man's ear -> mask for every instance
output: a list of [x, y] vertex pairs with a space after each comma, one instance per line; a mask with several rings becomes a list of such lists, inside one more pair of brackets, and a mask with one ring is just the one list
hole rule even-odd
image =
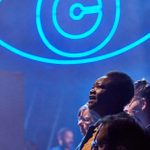
[[116, 146], [116, 150], [127, 150], [127, 148], [125, 146], [119, 145], [120, 146]]

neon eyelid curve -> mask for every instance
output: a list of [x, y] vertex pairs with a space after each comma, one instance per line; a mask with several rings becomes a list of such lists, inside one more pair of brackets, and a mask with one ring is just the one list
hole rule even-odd
[[[88, 56], [97, 52], [98, 51], [99, 51], [108, 44], [108, 43], [111, 39], [115, 33], [117, 29], [119, 23], [120, 17], [120, 0], [115, 0], [116, 6], [116, 10], [114, 23], [110, 32], [102, 43], [101, 43], [96, 47], [90, 50], [88, 50], [85, 52], [75, 53], [71, 53], [65, 52], [59, 49], [58, 49], [51, 44], [46, 37], [43, 30], [41, 19], [41, 13], [42, 1], [44, 0], [38, 0], [36, 11], [36, 23], [38, 32], [43, 42], [46, 46], [49, 49], [53, 52], [61, 56], [65, 57], [76, 58]], [[58, 3], [59, 0], [57, 0]], [[55, 16], [54, 14], [53, 16]], [[55, 1], [56, 3], [56, 0]]]
[[126, 52], [139, 45], [150, 39], [150, 33], [147, 34], [138, 40], [130, 44], [123, 48], [117, 50], [113, 52], [99, 56], [93, 57], [95, 58], [89, 58], [77, 60], [59, 60], [46, 58], [38, 56], [33, 55], [22, 51], [18, 49], [17, 49], [14, 47], [1, 40], [0, 41], [0, 45], [3, 47], [16, 54], [29, 59], [34, 60], [41, 62], [53, 64], [67, 65], [72, 64], [81, 64], [94, 62], [107, 59], [121, 54]]
[[[115, 50], [112, 52], [102, 55], [91, 58], [87, 58], [75, 60], [72, 59], [68, 60], [60, 60], [47, 58], [30, 54], [21, 50], [22, 49], [18, 49], [7, 43], [1, 39], [0, 40], [0, 46], [1, 46], [18, 55], [22, 56], [22, 57], [37, 61], [45, 63], [56, 64], [64, 65], [73, 64], [81, 64], [94, 62], [110, 58], [116, 56], [117, 56], [128, 51], [141, 44], [145, 42], [146, 41], [150, 40], [150, 33], [147, 33], [146, 35], [126, 46], [117, 50]], [[114, 24], [111, 31], [105, 40], [92, 51], [88, 51], [88, 52], [87, 56], [91, 54], [88, 53], [91, 53], [92, 55], [93, 51], [96, 52], [102, 48], [109, 42], [111, 38], [114, 34], [118, 26], [119, 21], [120, 17], [120, 0], [116, 0], [116, 16]], [[41, 25], [40, 14], [38, 13], [37, 12], [39, 12], [41, 8], [38, 5], [36, 11], [36, 15], [37, 15], [36, 21], [37, 25], [39, 23], [38, 29], [39, 31], [40, 27], [42, 28], [43, 27], [39, 25]], [[75, 57], [81, 57], [81, 56], [83, 53], [78, 53], [77, 56], [72, 56]], [[41, 2], [42, 2], [42, 0], [38, 0]], [[51, 44], [50, 46], [52, 46]], [[87, 52], [83, 52], [85, 53]], [[70, 53], [69, 54], [70, 56]]]

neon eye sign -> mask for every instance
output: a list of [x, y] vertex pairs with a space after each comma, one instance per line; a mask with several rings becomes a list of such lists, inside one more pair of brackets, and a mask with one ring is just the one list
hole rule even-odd
[[[37, 1], [36, 12], [36, 22], [37, 30], [39, 34], [39, 36], [43, 42], [43, 43], [48, 49], [54, 53], [63, 57], [70, 58], [66, 60], [65, 59], [59, 60], [61, 59], [53, 59], [42, 57], [27, 53], [20, 49], [16, 48], [11, 45], [0, 39], [0, 45], [10, 51], [16, 54], [29, 59], [45, 63], [56, 64], [78, 64], [89, 63], [106, 59], [119, 55], [126, 52], [135, 47], [150, 39], [150, 33], [147, 33], [147, 34], [136, 41], [122, 48], [114, 50], [114, 51], [109, 53], [94, 57], [92, 58], [88, 57], [86, 57], [99, 51], [107, 45], [110, 41], [114, 35], [118, 27], [119, 22], [120, 18], [120, 0], [114, 0], [116, 9], [115, 10], [115, 16], [113, 24], [109, 33], [103, 41], [101, 42], [96, 46], [83, 52], [74, 53], [70, 53], [65, 51], [60, 48], [58, 48], [49, 41], [45, 34], [42, 23], [41, 15], [43, 0], [39, 0]], [[84, 16], [91, 15], [97, 15], [97, 17], [95, 23], [86, 31], [85, 32], [76, 34], [65, 31], [59, 23], [57, 16], [57, 11], [60, 1], [61, 0], [54, 0], [52, 8], [52, 21], [53, 25], [59, 34], [65, 38], [76, 41], [76, 40], [85, 39], [91, 36], [99, 27], [101, 23], [101, 21], [104, 16], [102, 9], [104, 4], [102, 0], [97, 0], [97, 4], [92, 6], [84, 6], [83, 4], [75, 2], [75, 3], [70, 6], [69, 13], [70, 18], [74, 21], [78, 21], [83, 19]], [[74, 13], [78, 8], [78, 14]]]

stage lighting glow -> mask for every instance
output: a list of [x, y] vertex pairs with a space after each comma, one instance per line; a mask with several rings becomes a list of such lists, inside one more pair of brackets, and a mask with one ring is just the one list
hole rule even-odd
[[[98, 56], [91, 58], [93, 57], [80, 58], [83, 57], [88, 56], [95, 53], [99, 51], [107, 45], [114, 35], [118, 27], [119, 22], [120, 18], [120, 0], [114, 0], [115, 2], [116, 9], [115, 14], [115, 19], [111, 29], [107, 37], [96, 47], [92, 49], [88, 50], [84, 52], [74, 53], [65, 52], [60, 49], [57, 49], [55, 45], [54, 47], [49, 41], [45, 35], [42, 24], [41, 13], [42, 6], [43, 0], [39, 0], [37, 1], [36, 12], [36, 20], [37, 30], [41, 39], [48, 49], [55, 53], [56, 54], [64, 57], [68, 57], [71, 59], [67, 60], [63, 59], [59, 60], [50, 58], [43, 57], [31, 54], [28, 53], [11, 45], [4, 41], [4, 40], [0, 39], [0, 46], [1, 46], [14, 53], [23, 57], [33, 60], [45, 63], [56, 64], [78, 64], [89, 63], [106, 59], [119, 55], [128, 51], [137, 46], [150, 39], [150, 33], [148, 33], [144, 36], [128, 45], [122, 48], [115, 50], [112, 52], [102, 55]], [[92, 15], [93, 14], [97, 14], [97, 19], [94, 24], [93, 27], [86, 32], [79, 34], [73, 34], [65, 32], [60, 26], [58, 21], [57, 18], [57, 7], [59, 3], [59, 0], [54, 0], [52, 11], [52, 21], [54, 26], [60, 35], [71, 40], [79, 40], [83, 38], [85, 39], [95, 32], [98, 27], [99, 27], [102, 17], [105, 17], [103, 13], [102, 12], [102, 2], [101, 0], [97, 0], [98, 5], [90, 6], [86, 7], [84, 6], [80, 3], [74, 3], [70, 8], [70, 18], [75, 21], [81, 20], [84, 16], [88, 14]], [[81, 12], [77, 15], [73, 14], [76, 8], [80, 8]]]
[[121, 54], [126, 52], [139, 45], [148, 40], [150, 40], [150, 33], [146, 35], [140, 39], [130, 44], [123, 48], [117, 50], [113, 52], [103, 55], [91, 58], [82, 59], [76, 60], [59, 60], [46, 58], [37, 56], [27, 53], [24, 52], [20, 50], [15, 48], [16, 47], [13, 47], [5, 42], [1, 40], [0, 41], [0, 45], [9, 50], [19, 55], [29, 59], [34, 60], [41, 62], [53, 64], [67, 65], [68, 64], [81, 64], [94, 62], [110, 58]]
[[[98, 5], [94, 6], [84, 6], [80, 3], [76, 3], [71, 6], [70, 9], [70, 17], [74, 20], [81, 20], [84, 16], [88, 14], [88, 15], [91, 14], [97, 14], [98, 16], [96, 21], [95, 22], [95, 23], [91, 29], [84, 33], [78, 34], [71, 34], [64, 31], [60, 26], [57, 20], [57, 9], [59, 2], [59, 0], [55, 0], [54, 4], [53, 5], [53, 10], [52, 15], [53, 13], [52, 19], [53, 17], [53, 23], [57, 31], [62, 35], [67, 38], [72, 39], [80, 39], [85, 38], [93, 33], [97, 29], [100, 24], [102, 17], [102, 5], [101, 0], [98, 0]], [[78, 8], [80, 9], [80, 13], [77, 15], [75, 15], [75, 9], [76, 9]]]
[[[44, 33], [41, 20], [41, 13], [42, 1], [44, 0], [38, 0], [36, 12], [36, 22], [38, 31], [41, 38], [43, 42], [47, 47], [48, 48], [55, 53], [62, 56], [67, 57], [75, 58], [79, 57], [83, 57], [88, 56], [94, 53], [95, 53], [100, 50], [106, 45], [108, 44], [108, 43], [111, 39], [115, 33], [117, 29], [119, 23], [120, 15], [120, 0], [115, 0], [116, 4], [116, 10], [114, 23], [110, 32], [103, 42], [101, 43], [96, 47], [90, 50], [88, 50], [85, 52], [75, 53], [71, 53], [65, 52], [59, 49], [58, 49], [50, 43], [49, 42]], [[101, 19], [101, 13], [99, 12], [97, 12], [99, 15], [95, 24], [88, 32], [78, 35], [72, 35], [65, 32], [60, 28], [57, 22], [56, 15], [57, 14], [56, 11], [59, 0], [55, 0], [54, 2], [53, 9], [53, 22], [55, 26], [59, 33], [63, 35], [68, 38], [75, 39], [84, 38], [88, 36], [94, 32], [99, 24]], [[95, 11], [97, 11], [97, 8], [95, 10], [95, 6], [93, 6], [93, 7], [87, 7], [89, 8], [87, 9], [91, 9], [91, 13], [93, 13], [93, 8], [94, 7], [94, 12]], [[102, 5], [100, 1], [98, 1], [99, 7], [101, 8], [101, 4]], [[71, 16], [73, 15], [71, 14], [70, 14]]]

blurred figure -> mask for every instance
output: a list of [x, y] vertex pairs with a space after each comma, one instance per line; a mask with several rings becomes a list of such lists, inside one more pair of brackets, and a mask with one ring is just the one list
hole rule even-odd
[[134, 96], [130, 102], [124, 109], [124, 111], [125, 111], [129, 114], [136, 117], [137, 118], [142, 122], [140, 122], [145, 128], [149, 128], [150, 130], [150, 83], [144, 79], [140, 80], [136, 82], [135, 83], [135, 92]]
[[132, 118], [124, 118], [116, 115], [112, 115], [105, 118], [101, 121], [101, 125], [99, 126], [99, 130], [95, 139], [93, 143], [92, 148], [91, 150], [150, 150], [149, 143], [149, 136], [145, 130]]
[[78, 114], [78, 124], [80, 131], [84, 137], [87, 132], [89, 128], [89, 126], [93, 125], [96, 121], [97, 122], [100, 117], [99, 116], [96, 112], [93, 111], [88, 108], [87, 104], [86, 104], [81, 107], [80, 108]]
[[74, 136], [72, 131], [71, 130], [66, 128], [61, 128], [63, 129], [60, 129], [57, 135], [57, 137], [58, 145], [55, 147], [48, 149], [51, 150], [72, 150], [73, 140]]

